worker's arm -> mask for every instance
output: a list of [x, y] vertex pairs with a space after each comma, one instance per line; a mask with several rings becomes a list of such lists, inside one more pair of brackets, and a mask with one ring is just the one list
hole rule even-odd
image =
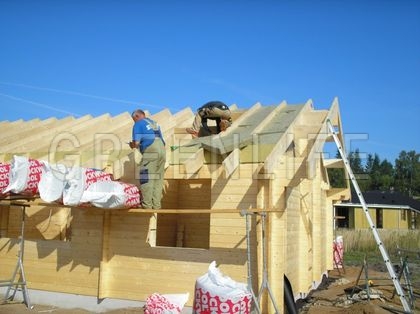
[[132, 148], [138, 148], [139, 146], [139, 142], [132, 140], [134, 141], [132, 141], [127, 144], [131, 147], [130, 148], [134, 149]]
[[142, 123], [138, 122], [136, 122], [132, 130], [132, 141], [128, 143], [131, 149], [132, 148], [138, 148], [142, 139], [142, 135], [143, 131], [142, 127]]

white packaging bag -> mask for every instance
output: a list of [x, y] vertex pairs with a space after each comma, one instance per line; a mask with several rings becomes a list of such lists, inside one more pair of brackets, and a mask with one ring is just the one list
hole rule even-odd
[[66, 205], [75, 206], [80, 204], [84, 191], [87, 190], [90, 185], [96, 182], [105, 181], [112, 181], [112, 175], [97, 169], [76, 167], [69, 168], [69, 173], [66, 175], [67, 179], [64, 187], [63, 194], [63, 204]]
[[39, 193], [42, 200], [46, 202], [50, 202], [61, 201], [65, 184], [66, 184], [66, 176], [68, 175], [69, 171], [65, 165], [61, 164], [53, 164], [51, 165], [45, 161], [43, 167], [44, 171], [43, 174], [38, 185]]
[[210, 265], [207, 273], [197, 279], [195, 286], [195, 295], [193, 307], [193, 314], [214, 313], [248, 314], [251, 313], [251, 309], [252, 295], [247, 288], [247, 285], [243, 283], [239, 283], [221, 273], [221, 271], [216, 267], [216, 263], [214, 260]]
[[3, 192], [4, 193], [8, 192], [12, 192], [17, 194], [34, 195], [38, 193], [38, 184], [41, 178], [43, 171], [43, 162], [22, 156], [14, 155], [11, 163], [11, 167], [9, 177], [9, 184]]
[[89, 203], [96, 207], [105, 208], [127, 208], [138, 207], [140, 204], [140, 193], [137, 186], [131, 184], [125, 183], [118, 181], [100, 181], [91, 184], [83, 193], [80, 203]]

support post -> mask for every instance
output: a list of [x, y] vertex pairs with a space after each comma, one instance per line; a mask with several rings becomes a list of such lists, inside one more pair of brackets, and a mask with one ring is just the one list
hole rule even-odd
[[242, 214], [240, 215], [245, 216], [246, 224], [246, 232], [247, 254], [247, 270], [248, 274], [247, 283], [248, 289], [252, 295], [252, 297], [254, 304], [255, 309], [258, 314], [262, 313], [261, 312], [259, 304], [259, 300], [257, 300], [256, 296], [253, 290], [252, 278], [252, 274], [251, 259], [252, 261], [251, 252], [251, 241], [250, 236], [251, 228], [249, 220], [249, 216], [251, 214], [245, 211], [244, 211], [240, 213]]
[[[254, 213], [245, 211], [240, 214], [245, 215], [246, 219], [247, 248], [248, 280], [248, 288], [252, 295], [257, 313], [259, 314], [262, 313], [260, 307], [260, 303], [262, 295], [266, 289], [274, 307], [276, 314], [279, 314], [280, 312], [278, 308], [273, 294], [270, 287], [268, 279], [267, 257], [266, 246], [266, 240], [265, 219], [267, 214], [266, 212]], [[261, 219], [261, 231], [262, 253], [262, 277], [262, 281], [257, 298], [255, 295], [252, 288], [252, 278], [251, 255], [250, 232], [250, 228], [248, 216], [252, 214], [260, 215]]]

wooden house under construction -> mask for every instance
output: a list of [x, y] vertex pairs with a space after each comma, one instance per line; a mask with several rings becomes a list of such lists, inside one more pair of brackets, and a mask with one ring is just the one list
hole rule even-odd
[[[93, 296], [99, 299], [110, 298], [143, 301], [154, 292], [165, 294], [189, 292], [190, 297], [186, 305], [193, 306], [195, 280], [206, 272], [210, 263], [215, 261], [223, 273], [237, 281], [245, 283], [251, 278], [254, 291], [258, 293], [266, 270], [268, 282], [278, 307], [284, 308], [284, 277], [290, 282], [295, 300], [305, 296], [320, 283], [324, 275], [333, 268], [333, 204], [349, 197], [349, 188], [335, 188], [329, 184], [328, 167], [343, 168], [342, 163], [323, 154], [325, 143], [331, 142], [326, 121], [331, 121], [341, 138], [342, 131], [338, 100], [334, 99], [329, 109], [316, 110], [310, 100], [303, 104], [262, 105], [258, 103], [245, 110], [232, 105], [233, 125], [221, 134], [193, 139], [184, 129], [192, 124], [195, 113], [189, 108], [175, 113], [165, 110], [149, 115], [160, 124], [166, 141], [167, 157], [162, 208], [157, 214], [143, 209], [105, 209], [90, 207], [72, 207], [44, 203], [39, 200], [29, 201], [26, 210], [25, 252], [24, 263], [28, 289]], [[81, 166], [102, 169], [113, 174], [114, 179], [138, 184], [137, 164], [141, 157], [138, 151], [130, 149], [126, 143], [131, 140], [132, 119], [128, 112], [115, 116], [107, 114], [96, 117], [90, 116], [10, 121], [0, 121], [0, 162], [9, 163], [15, 155], [56, 163], [76, 163]], [[7, 278], [15, 267], [22, 217], [19, 207], [3, 201], [0, 214], [0, 278]], [[266, 292], [261, 297], [261, 308], [264, 313], [274, 313], [273, 303]], [[262, 213], [265, 218], [264, 231], [261, 223]]]

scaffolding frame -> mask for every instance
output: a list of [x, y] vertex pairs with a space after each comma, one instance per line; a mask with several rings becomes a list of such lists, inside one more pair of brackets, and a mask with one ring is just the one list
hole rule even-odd
[[[4, 304], [8, 302], [13, 301], [20, 287], [22, 292], [23, 297], [23, 301], [29, 310], [33, 308], [31, 304], [30, 300], [24, 268], [24, 255], [25, 233], [25, 225], [26, 207], [30, 207], [30, 204], [14, 202], [13, 201], [8, 204], [0, 204], [0, 206], [17, 206], [21, 208], [22, 217], [21, 220], [21, 226], [20, 235], [18, 239], [19, 250], [17, 255], [17, 259], [15, 268], [10, 278], [5, 280], [0, 280], [0, 287], [7, 287], [6, 293], [3, 300]], [[13, 198], [10, 200], [24, 200], [28, 201], [28, 198]]]
[[[174, 209], [161, 209], [158, 211], [151, 209], [128, 209], [127, 212], [138, 212], [155, 215], [156, 213], [163, 214], [173, 214], [206, 213], [210, 214], [225, 213], [237, 213], [245, 217], [246, 228], [248, 280], [247, 285], [249, 291], [252, 295], [252, 299], [255, 309], [258, 314], [262, 313], [260, 305], [262, 295], [266, 289], [277, 314], [280, 313], [268, 280], [268, 276], [265, 221], [267, 214], [271, 212], [278, 212], [278, 210], [272, 209], [260, 209], [244, 210], [240, 211], [236, 210], [216, 209], [204, 210], [188, 209], [184, 210]], [[22, 209], [21, 232], [19, 238], [19, 250], [15, 269], [10, 279], [0, 280], [0, 287], [8, 287], [7, 291], [4, 298], [4, 302], [13, 300], [19, 287], [21, 287], [24, 302], [28, 309], [33, 309], [29, 296], [23, 262], [24, 258], [24, 241], [26, 208], [34, 205], [38, 205], [54, 207], [75, 207], [56, 203], [35, 202], [29, 203], [29, 201], [34, 201], [35, 198], [29, 198], [17, 196], [14, 198], [6, 198], [0, 199], [2, 201], [8, 201], [8, 203], [0, 203], [0, 207], [18, 206]], [[250, 236], [251, 228], [249, 221], [250, 215], [260, 216], [261, 220], [262, 266], [262, 274], [261, 285], [257, 297], [253, 290], [252, 277], [251, 252], [252, 248]], [[27, 201], [25, 202], [17, 202], [19, 201]]]

